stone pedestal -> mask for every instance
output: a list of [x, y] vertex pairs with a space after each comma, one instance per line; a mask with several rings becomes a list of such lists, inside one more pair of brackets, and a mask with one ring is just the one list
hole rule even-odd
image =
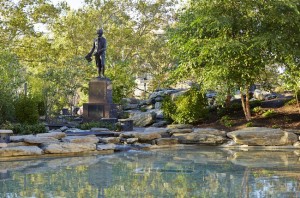
[[112, 101], [112, 84], [109, 78], [98, 78], [100, 77], [93, 79], [89, 82], [89, 98], [88, 103], [84, 103], [83, 106], [83, 117], [84, 121], [100, 121], [102, 117], [103, 118], [116, 118], [117, 111], [116, 110], [116, 106]]
[[10, 137], [13, 133], [13, 131], [11, 130], [0, 130], [0, 143], [9, 143], [10, 141]]

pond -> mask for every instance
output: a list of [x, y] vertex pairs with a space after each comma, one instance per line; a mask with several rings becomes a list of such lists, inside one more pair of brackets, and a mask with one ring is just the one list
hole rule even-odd
[[117, 153], [108, 155], [96, 155], [76, 157], [38, 159], [0, 162], [0, 197], [88, 197], [231, 197], [300, 197], [300, 165], [299, 160], [300, 150], [238, 150], [222, 149], [211, 147], [195, 147], [190, 148], [171, 150], [133, 151]]

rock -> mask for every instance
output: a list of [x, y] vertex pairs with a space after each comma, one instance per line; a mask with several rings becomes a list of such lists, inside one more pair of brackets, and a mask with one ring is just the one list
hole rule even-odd
[[83, 130], [76, 128], [71, 128], [65, 131], [66, 132], [70, 132], [68, 133], [72, 132], [70, 133], [74, 132], [73, 133], [77, 132], [75, 133], [82, 132], [87, 132], [90, 130]]
[[90, 135], [86, 136], [68, 136], [62, 139], [63, 142], [74, 143], [83, 143], [94, 144], [99, 142], [99, 139], [94, 135]]
[[63, 132], [69, 129], [67, 126], [63, 126], [59, 129]]
[[195, 128], [193, 131], [193, 132], [203, 134], [207, 134], [220, 136], [224, 136], [224, 137], [226, 136], [226, 132], [225, 131], [221, 131], [216, 129], [210, 128]]
[[33, 135], [22, 135], [18, 136], [11, 136], [10, 139], [11, 142], [23, 142], [25, 138], [36, 137]]
[[91, 128], [90, 131], [93, 132], [106, 132], [111, 131], [109, 129], [105, 128]]
[[22, 156], [27, 156], [42, 155], [42, 149], [36, 146], [16, 146], [18, 147], [13, 147], [1, 148], [0, 151], [0, 157], [5, 157]]
[[42, 147], [45, 153], [54, 154], [59, 154], [72, 153], [85, 152], [92, 151], [96, 150], [96, 146], [95, 144], [85, 143], [74, 143], [62, 142], [60, 143], [56, 143], [46, 144]]
[[51, 143], [55, 143], [59, 142], [56, 138], [50, 137], [40, 137], [35, 136], [31, 137], [28, 137], [24, 138], [24, 142], [31, 144], [36, 144]]
[[66, 134], [62, 132], [51, 132], [47, 133], [44, 133], [38, 134], [35, 136], [40, 137], [51, 137], [57, 139], [61, 139], [67, 136], [66, 135]]
[[173, 128], [175, 129], [170, 129], [169, 132], [171, 134], [178, 133], [182, 133], [180, 134], [185, 133], [189, 133], [193, 132], [193, 129], [185, 128], [187, 129], [181, 129]]
[[123, 110], [128, 110], [137, 109], [139, 105], [137, 104], [126, 104], [124, 105], [123, 106]]
[[151, 144], [147, 144], [143, 143], [145, 144], [137, 143], [135, 144], [132, 145], [132, 146], [137, 149], [145, 149], [143, 150], [151, 149], [153, 146]]
[[98, 144], [97, 146], [97, 150], [114, 150], [116, 146], [115, 144]]
[[9, 143], [8, 142], [7, 147], [11, 147], [24, 146], [33, 146], [31, 144], [24, 142], [12, 142], [14, 143]]
[[233, 139], [237, 144], [242, 144], [252, 146], [276, 146], [293, 145], [298, 140], [298, 136], [293, 133], [287, 132], [280, 129], [276, 129], [261, 127], [251, 127], [247, 128], [231, 132], [227, 134], [228, 137]]
[[118, 137], [108, 137], [106, 138], [99, 138], [99, 142], [107, 144], [111, 143], [115, 144], [120, 143], [120, 138]]
[[155, 98], [155, 102], [162, 102], [163, 101], [163, 97], [159, 96]]
[[154, 99], [158, 97], [161, 97], [166, 94], [165, 93], [164, 91], [157, 91], [159, 92], [154, 92], [150, 94], [149, 99]]
[[53, 129], [49, 131], [49, 133], [58, 132], [62, 132], [62, 130], [60, 129]]
[[162, 102], [156, 102], [155, 105], [155, 109], [161, 109], [162, 107]]
[[0, 143], [0, 148], [4, 148], [8, 146], [7, 143]]
[[153, 124], [152, 127], [164, 127], [169, 123], [166, 121], [160, 121], [158, 122]]
[[152, 109], [147, 112], [152, 112], [156, 114], [156, 119], [164, 119], [163, 111], [160, 109]]
[[139, 102], [139, 100], [135, 98], [122, 98], [121, 100], [121, 104], [127, 104], [125, 103], [132, 104], [138, 104]]
[[148, 126], [154, 123], [156, 118], [156, 114], [152, 112], [144, 112], [140, 113], [135, 113], [133, 117], [129, 118], [132, 119], [135, 126], [143, 127]]
[[157, 145], [171, 145], [178, 144], [178, 139], [176, 138], [159, 138], [161, 139], [156, 139], [155, 142]]
[[170, 129], [166, 128], [165, 128], [149, 127], [145, 129], [144, 132], [145, 133], [155, 133], [159, 134], [164, 137], [169, 137], [169, 133]]
[[125, 141], [129, 144], [132, 144], [138, 142], [138, 138], [129, 138]]
[[172, 100], [175, 101], [173, 100], [177, 100], [175, 99], [182, 95], [188, 91], [188, 89], [184, 90], [178, 91], [174, 93], [173, 93], [170, 95]]
[[120, 137], [123, 138], [134, 138], [138, 132], [124, 132], [120, 134]]
[[133, 148], [132, 147], [131, 145], [130, 145], [115, 145], [115, 151], [127, 151]]
[[300, 142], [298, 140], [297, 142], [293, 144], [293, 146], [299, 148], [300, 146]]
[[286, 132], [290, 132], [296, 134], [296, 135], [300, 135], [300, 130], [294, 129], [285, 129]]
[[226, 137], [213, 135], [207, 134], [203, 134], [192, 132], [193, 133], [188, 133], [184, 135], [179, 136], [175, 136], [178, 138], [179, 143], [186, 144], [197, 144], [212, 145], [216, 145], [221, 144], [227, 141]]
[[171, 124], [173, 125], [168, 125], [167, 128], [174, 129], [192, 129], [193, 127], [193, 125], [187, 124]]
[[151, 133], [138, 133], [136, 134], [136, 138], [138, 138], [140, 142], [145, 142], [154, 140], [163, 137], [158, 133], [153, 133], [149, 132]]

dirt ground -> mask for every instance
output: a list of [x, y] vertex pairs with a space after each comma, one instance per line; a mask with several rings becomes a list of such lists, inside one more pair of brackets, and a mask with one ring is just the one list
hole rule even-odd
[[231, 124], [231, 126], [225, 126], [220, 119], [215, 116], [211, 116], [211, 119], [203, 123], [196, 126], [202, 128], [207, 127], [219, 129], [227, 131], [232, 131], [244, 128], [248, 126], [257, 127], [281, 128], [284, 129], [296, 129], [300, 130], [300, 114], [299, 109], [296, 104], [291, 105], [285, 105], [281, 107], [277, 108], [262, 108], [262, 111], [266, 111], [269, 110], [274, 111], [273, 115], [269, 117], [265, 117], [258, 113], [252, 113], [252, 120], [247, 122], [242, 111], [240, 111], [229, 114], [229, 121]]

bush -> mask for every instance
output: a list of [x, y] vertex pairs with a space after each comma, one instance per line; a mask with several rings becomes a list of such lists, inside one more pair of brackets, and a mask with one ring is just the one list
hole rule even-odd
[[84, 130], [88, 130], [92, 128], [106, 128], [114, 131], [115, 129], [116, 131], [116, 126], [114, 124], [106, 123], [108, 122], [104, 122], [98, 121], [100, 122], [90, 122], [84, 123], [79, 126], [80, 129]]
[[3, 123], [7, 122], [5, 121], [10, 121], [10, 122], [14, 121], [15, 115], [14, 105], [13, 102], [13, 98], [10, 93], [5, 92], [1, 90], [0, 91], [0, 126]]
[[35, 99], [26, 96], [22, 96], [16, 100], [15, 105], [16, 118], [18, 122], [22, 123], [31, 124], [35, 124], [38, 122], [39, 116], [38, 108], [38, 104]]
[[259, 106], [258, 106], [254, 108], [253, 109], [252, 111], [256, 114], [260, 115], [265, 111]]
[[13, 131], [15, 135], [16, 134], [22, 135], [31, 134], [43, 133], [47, 132], [47, 131], [44, 124], [41, 123], [37, 124], [23, 124], [19, 123], [15, 124], [12, 124], [8, 122], [7, 122], [1, 125], [2, 130], [3, 129], [9, 129]]
[[246, 125], [246, 127], [253, 127], [253, 122], [247, 122]]
[[250, 103], [250, 108], [254, 108], [260, 106], [261, 106], [262, 102], [261, 100], [256, 100], [248, 102]]
[[297, 104], [297, 102], [295, 98], [290, 100], [289, 100], [285, 102], [285, 105], [293, 105]]
[[220, 121], [221, 123], [222, 124], [227, 127], [232, 127], [233, 123], [229, 116], [227, 115], [225, 116], [223, 116]]
[[171, 122], [173, 121], [172, 116], [173, 115], [175, 114], [176, 110], [176, 106], [175, 102], [171, 99], [171, 96], [167, 95], [163, 97], [162, 108], [163, 113], [164, 117], [164, 119]]
[[209, 109], [207, 107], [207, 100], [203, 94], [201, 94], [197, 88], [192, 88], [184, 94], [180, 96], [174, 101], [173, 102], [169, 96], [164, 98], [163, 104], [162, 110], [163, 108], [164, 115], [167, 120], [172, 120], [176, 123], [185, 124], [191, 124], [207, 118]]
[[262, 117], [267, 118], [271, 117], [277, 114], [276, 113], [274, 110], [268, 109], [270, 110], [268, 110], [262, 114]]

